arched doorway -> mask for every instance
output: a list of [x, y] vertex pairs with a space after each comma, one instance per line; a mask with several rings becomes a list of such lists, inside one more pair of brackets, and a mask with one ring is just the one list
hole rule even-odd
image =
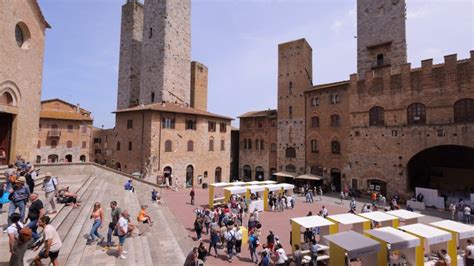
[[341, 173], [340, 169], [336, 168], [332, 168], [331, 171], [330, 176], [331, 174], [331, 181], [334, 186], [335, 186], [336, 190], [337, 191], [341, 191]]
[[[165, 168], [164, 166], [163, 172], [163, 176], [164, 178], [163, 183], [164, 183], [168, 182], [169, 185], [172, 185], [173, 182], [172, 177], [172, 168], [170, 166], [166, 166]], [[166, 181], [167, 180], [169, 181]]]
[[277, 170], [275, 168], [271, 168], [270, 170], [271, 180], [276, 181], [277, 181], [277, 177], [278, 176], [274, 175], [275, 174]]
[[418, 153], [411, 158], [407, 165], [407, 179], [408, 191], [414, 191], [416, 187], [420, 187], [438, 189], [441, 194], [451, 194], [455, 193], [461, 195], [461, 194], [474, 193], [474, 148], [456, 145], [443, 145], [429, 148]]
[[82, 162], [86, 162], [86, 156], [85, 155], [81, 155], [80, 157], [80, 161]]
[[73, 155], [69, 154], [65, 156], [65, 162], [71, 163], [72, 161], [72, 156]]
[[36, 162], [37, 164], [41, 163], [41, 158], [42, 160], [41, 156], [37, 156], [36, 158]]
[[255, 180], [258, 181], [263, 181], [264, 179], [264, 171], [263, 167], [259, 166], [257, 168], [256, 166], [255, 173]]
[[48, 163], [57, 163], [58, 161], [58, 155], [54, 154], [52, 154], [48, 156]]
[[243, 168], [243, 181], [246, 182], [251, 181], [252, 177], [252, 171], [250, 166], [249, 165], [245, 165]]
[[193, 185], [193, 183], [194, 169], [192, 165], [188, 165], [186, 168], [186, 187], [192, 187]]
[[221, 167], [217, 167], [215, 170], [215, 183], [223, 182], [222, 181], [222, 171]]
[[11, 146], [12, 123], [13, 119], [13, 115], [5, 113], [0, 113], [0, 125], [0, 165], [7, 165], [9, 161]]
[[120, 162], [116, 162], [115, 165], [115, 169], [119, 171], [121, 171], [121, 166]]

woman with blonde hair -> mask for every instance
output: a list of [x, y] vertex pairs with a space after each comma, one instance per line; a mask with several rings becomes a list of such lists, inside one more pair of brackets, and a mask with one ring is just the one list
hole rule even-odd
[[88, 239], [88, 244], [90, 244], [98, 239], [100, 239], [100, 243], [102, 243], [104, 239], [104, 237], [102, 237], [98, 231], [99, 228], [102, 227], [103, 217], [103, 213], [104, 213], [100, 203], [96, 202], [94, 205], [92, 213], [90, 216], [90, 219], [94, 219], [94, 220]]

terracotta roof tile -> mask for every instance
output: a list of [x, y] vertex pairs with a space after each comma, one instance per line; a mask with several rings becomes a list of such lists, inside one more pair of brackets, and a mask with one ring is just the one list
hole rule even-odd
[[268, 109], [270, 110], [257, 111], [253, 111], [245, 113], [237, 117], [239, 118], [243, 118], [260, 117], [266, 117], [277, 116], [277, 110], [273, 109]]
[[54, 119], [69, 120], [70, 120], [93, 121], [92, 117], [88, 116], [85, 116], [80, 113], [72, 112], [57, 111], [51, 110], [42, 110], [40, 113], [40, 118]]

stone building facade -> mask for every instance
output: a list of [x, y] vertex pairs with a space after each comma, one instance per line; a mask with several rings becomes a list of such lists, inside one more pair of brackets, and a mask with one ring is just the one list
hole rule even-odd
[[277, 110], [267, 110], [265, 111], [249, 112], [240, 116], [240, 125], [239, 148], [240, 152], [239, 157], [239, 178], [244, 181], [259, 180], [269, 180], [273, 173], [277, 172]]
[[[309, 52], [301, 59], [284, 61], [285, 56], [294, 55], [302, 57], [304, 53], [297, 50], [286, 49], [289, 53], [282, 53], [282, 44], [279, 47], [278, 120], [278, 144], [277, 167], [278, 171], [292, 172], [294, 176], [305, 174], [323, 176], [326, 183], [335, 185], [337, 189], [351, 189], [363, 192], [376, 191], [389, 196], [397, 193], [408, 197], [417, 186], [442, 189], [446, 194], [473, 191], [474, 159], [474, 50], [470, 54], [470, 58], [458, 60], [457, 55], [447, 55], [442, 64], [434, 64], [432, 59], [422, 60], [420, 68], [413, 68], [406, 61], [407, 56], [405, 30], [406, 5], [404, 0], [390, 1], [379, 1], [373, 6], [373, 1], [359, 0], [357, 4], [358, 73], [350, 75], [349, 80], [309, 87], [301, 77], [302, 97], [297, 94], [290, 96], [291, 87], [285, 83], [293, 80], [292, 74], [301, 73], [303, 66], [310, 66], [311, 56]], [[297, 131], [297, 139], [304, 138], [303, 154], [285, 154], [282, 149], [288, 144], [299, 146], [290, 132], [291, 125], [299, 125], [299, 113], [292, 121], [288, 119], [289, 106], [298, 106], [303, 113], [303, 131]], [[245, 119], [241, 118], [241, 140], [252, 131], [245, 128]], [[303, 47], [301, 39], [284, 45]], [[295, 162], [295, 168], [287, 168], [289, 158]]]
[[13, 161], [18, 154], [29, 161], [34, 161], [36, 154], [36, 141], [38, 133], [38, 125], [40, 110], [45, 33], [46, 29], [51, 27], [46, 21], [36, 0], [27, 1], [0, 1], [0, 36], [2, 44], [0, 46], [0, 56], [1, 60], [0, 73], [0, 166]]
[[90, 112], [82, 108], [78, 105], [74, 105], [59, 99], [41, 101], [41, 107], [36, 158], [36, 163], [78, 162], [88, 162], [90, 158], [92, 135], [92, 130], [93, 118]]

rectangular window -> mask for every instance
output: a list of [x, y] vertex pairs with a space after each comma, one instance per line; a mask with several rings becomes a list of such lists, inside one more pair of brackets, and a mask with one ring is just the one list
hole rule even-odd
[[247, 140], [248, 145], [248, 149], [252, 149], [252, 140], [250, 139]]
[[51, 140], [51, 148], [56, 148], [57, 144], [57, 140], [56, 139], [52, 139], [54, 140]]
[[318, 153], [317, 140], [311, 140], [311, 152], [314, 153]]
[[83, 141], [82, 144], [82, 148], [87, 148], [87, 144], [86, 141]]
[[260, 150], [264, 150], [264, 141], [262, 138], [260, 141]]
[[162, 127], [168, 129], [174, 129], [175, 127], [175, 119], [173, 118], [163, 118], [162, 121]]
[[251, 121], [247, 120], [245, 122], [245, 127], [249, 129], [253, 126], [252, 125]]
[[186, 130], [196, 130], [196, 121], [192, 119], [187, 119], [186, 122]]
[[82, 125], [82, 133], [85, 134], [87, 133], [88, 129], [86, 125]]
[[42, 128], [42, 124], [40, 122], [39, 126], [39, 130], [40, 132]]
[[41, 141], [38, 141], [37, 143], [37, 147], [38, 149], [41, 148]]
[[128, 150], [131, 151], [132, 151], [132, 143], [133, 142], [129, 141], [128, 146]]
[[255, 142], [255, 149], [258, 150], [259, 150], [260, 146], [259, 143], [259, 139], [256, 139]]
[[225, 133], [226, 131], [226, 125], [227, 127], [226, 123], [222, 122], [220, 124], [220, 131], [221, 133]]
[[272, 119], [271, 121], [271, 125], [272, 127], [276, 127], [277, 123], [277, 120], [276, 119]]
[[221, 148], [220, 146], [221, 151], [224, 151], [225, 149], [225, 141], [223, 138], [221, 141]]
[[289, 115], [289, 119], [292, 119], [293, 117], [293, 110], [292, 106], [287, 107], [290, 109], [288, 109]]
[[97, 144], [101, 143], [101, 138], [94, 138], [94, 143]]
[[73, 132], [73, 127], [74, 129], [73, 125], [68, 125], [67, 128], [68, 133], [69, 132]]
[[216, 132], [216, 122], [212, 121], [208, 121], [208, 131], [211, 132]]
[[293, 82], [291, 81], [289, 81], [289, 85], [288, 90], [290, 91], [288, 91], [290, 95], [292, 94], [293, 84]]
[[133, 120], [129, 119], [128, 121], [127, 119], [127, 129], [133, 129]]
[[263, 128], [263, 121], [261, 120], [257, 120], [257, 128]]

